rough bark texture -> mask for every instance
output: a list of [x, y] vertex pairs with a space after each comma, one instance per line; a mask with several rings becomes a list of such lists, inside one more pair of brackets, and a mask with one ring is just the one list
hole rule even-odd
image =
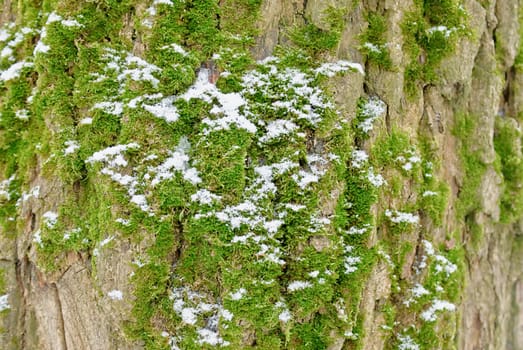
[[[520, 126], [523, 109], [523, 68], [519, 58], [522, 3], [518, 0], [462, 1], [466, 34], [457, 35], [452, 50], [434, 65], [435, 79], [419, 79], [414, 94], [407, 92], [407, 70], [413, 58], [406, 43], [405, 21], [421, 2], [405, 0], [308, 0], [263, 0], [254, 24], [258, 32], [249, 50], [255, 60], [265, 59], [283, 47], [294, 47], [293, 31], [308, 25], [330, 34], [335, 26], [327, 14], [333, 9], [342, 13], [338, 39], [333, 47], [311, 54], [318, 63], [345, 60], [362, 64], [366, 75], [350, 72], [329, 79], [324, 85], [337, 106], [339, 120], [352, 123], [358, 112], [358, 100], [376, 97], [386, 104], [386, 113], [378, 118], [368, 138], [359, 139], [354, 145], [370, 153], [386, 134], [402, 133], [416, 146], [421, 138], [431, 145], [430, 160], [437, 164], [433, 176], [448, 187], [448, 195], [440, 223], [416, 207], [420, 224], [399, 233], [383, 214], [388, 207], [399, 210], [422, 199], [415, 180], [388, 166], [378, 169], [391, 187], [398, 181], [398, 190], [380, 193], [370, 212], [375, 222], [364, 244], [370, 250], [390, 249], [386, 254], [399, 257], [391, 263], [385, 257], [374, 260], [357, 290], [339, 285], [324, 307], [305, 315], [292, 311], [297, 325], [310, 324], [313, 330], [335, 304], [340, 319], [349, 318], [350, 327], [341, 322], [317, 343], [305, 341], [304, 330], [296, 333], [283, 321], [279, 326], [281, 343], [273, 348], [382, 349], [523, 349], [523, 222], [520, 211], [508, 215], [502, 203], [516, 202], [521, 195], [522, 167], [509, 174], [504, 172], [506, 162], [522, 162]], [[66, 128], [81, 128], [80, 120], [93, 114], [92, 102], [80, 103], [76, 98], [67, 113], [52, 109], [53, 99], [30, 115], [39, 115], [46, 131], [32, 123], [15, 131], [16, 136], [7, 136], [8, 124], [0, 129], [2, 151], [7, 150], [8, 137], [25, 139], [25, 133], [42, 134], [50, 148], [44, 152], [22, 156], [18, 145], [16, 166], [0, 163], [0, 180], [6, 180], [16, 172], [19, 187], [0, 188], [12, 194], [0, 196], [0, 205], [9, 206], [9, 197], [22, 196], [11, 212], [5, 210], [0, 235], [0, 260], [9, 307], [1, 315], [1, 349], [79, 350], [156, 348], [142, 334], [165, 332], [164, 348], [205, 348], [207, 343], [190, 347], [179, 338], [176, 324], [183, 324], [174, 311], [172, 320], [164, 313], [152, 312], [141, 335], [133, 325], [139, 317], [135, 303], [141, 303], [134, 275], [137, 257], [144, 257], [162, 234], [132, 225], [130, 234], [119, 226], [105, 227], [100, 217], [95, 241], [85, 245], [47, 254], [34, 237], [39, 228], [46, 235], [45, 212], [59, 212], [64, 203], [78, 203], [81, 212], [103, 211], [114, 217], [132, 211], [122, 203], [107, 201], [111, 181], [85, 172], [87, 158], [96, 151], [118, 143], [108, 142], [72, 162], [83, 162], [73, 180], [58, 173], [70, 163], [53, 162], [50, 154], [63, 152], [65, 139], [58, 135]], [[404, 303], [411, 287], [428, 279], [428, 273], [415, 273], [427, 249], [422, 240], [428, 240], [442, 252], [460, 250], [462, 260], [454, 261], [459, 268], [458, 293], [453, 301], [456, 311], [444, 311], [432, 326], [434, 340], [412, 337], [419, 347], [401, 347], [409, 342], [398, 337], [424, 325], [419, 311], [411, 311]], [[116, 35], [135, 56], [145, 58], [156, 27], [148, 28], [141, 24], [148, 8], [138, 1], [136, 6], [120, 6], [108, 1], [95, 1], [93, 6], [112, 14], [111, 21], [124, 23]], [[53, 10], [64, 18], [74, 18], [76, 2], [3, 0], [0, 23], [31, 26], [35, 20], [45, 27], [45, 14]], [[81, 81], [75, 56], [60, 69], [70, 78], [68, 87], [53, 85], [57, 68], [47, 66], [45, 57], [35, 60], [35, 73], [24, 74], [27, 85], [40, 91], [59, 89], [69, 90], [71, 101]], [[177, 263], [193, 243], [186, 235], [187, 212], [181, 204], [172, 204], [169, 226], [174, 242], [164, 256], [170, 280], [178, 276]], [[385, 21], [384, 39], [391, 67], [372, 61], [362, 48], [362, 38], [369, 26], [369, 13], [376, 14]], [[275, 332], [263, 334], [253, 320], [235, 314], [236, 329], [244, 339], [232, 340], [231, 348], [271, 348], [262, 340]], [[333, 177], [333, 184], [325, 194], [320, 191], [318, 209], [324, 217], [334, 217], [338, 200], [346, 188], [345, 179]], [[193, 289], [213, 291], [216, 306], [233, 290], [217, 290], [225, 268], [216, 276], [189, 281]], [[317, 235], [287, 251], [296, 255], [311, 247], [316, 252], [328, 251], [335, 243], [331, 235]], [[23, 108], [14, 98], [11, 82], [3, 78], [2, 114]], [[89, 40], [110, 43], [110, 35], [93, 38], [81, 34], [71, 40], [71, 47], [89, 47]], [[142, 144], [149, 142], [146, 135], [156, 126], [145, 122], [131, 126]], [[233, 12], [224, 10], [216, 19], [219, 30], [234, 28]], [[206, 51], [190, 36], [172, 39], [187, 49]], [[17, 50], [32, 55], [34, 45], [42, 36], [41, 32]], [[322, 137], [313, 134], [307, 149], [322, 152]], [[244, 6], [242, 1], [208, 1], [220, 8]], [[461, 119], [473, 120], [470, 132], [460, 135], [459, 124]], [[496, 142], [511, 144], [512, 158], [508, 161]], [[204, 52], [193, 64], [195, 72], [211, 55]], [[224, 196], [235, 191], [217, 183], [214, 190]], [[414, 59], [423, 63], [429, 49], [421, 48]], [[256, 161], [243, 153], [238, 164]], [[55, 116], [70, 113], [70, 125]], [[216, 163], [209, 171], [226, 168], [231, 164]], [[125, 299], [111, 298], [111, 291], [120, 291]], [[284, 278], [279, 282], [283, 291], [292, 274]], [[42, 9], [40, 20], [31, 14], [33, 9]], [[130, 120], [125, 110], [120, 117], [123, 124]], [[507, 130], [516, 132], [517, 136], [507, 141]], [[2, 72], [15, 62], [2, 61]], [[466, 185], [471, 199], [463, 205]], [[100, 242], [111, 236], [115, 238], [106, 246]], [[130, 91], [143, 88], [130, 82]], [[164, 289], [179, 285], [165, 281]], [[350, 309], [351, 302], [357, 302], [356, 312]], [[466, 166], [467, 157], [478, 161]], [[91, 183], [103, 183], [95, 191]], [[126, 143], [135, 140], [131, 131]], [[387, 311], [394, 309], [393, 322]], [[208, 247], [218, 243], [209, 238]], [[205, 166], [198, 169], [205, 178]], [[170, 205], [160, 201], [162, 210]], [[154, 344], [163, 344], [160, 335]], [[37, 187], [38, 195], [28, 195]]]

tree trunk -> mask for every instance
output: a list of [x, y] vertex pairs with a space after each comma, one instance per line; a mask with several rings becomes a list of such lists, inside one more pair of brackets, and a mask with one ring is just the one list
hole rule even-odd
[[523, 3], [517, 0], [383, 0], [172, 0], [2, 1], [0, 24], [0, 314], [2, 349], [113, 349], [523, 349], [523, 167], [521, 122], [523, 113], [523, 53], [520, 43]]

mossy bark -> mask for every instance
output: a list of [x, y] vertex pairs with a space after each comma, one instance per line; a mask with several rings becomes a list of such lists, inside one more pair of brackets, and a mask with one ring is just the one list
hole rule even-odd
[[0, 292], [1, 347], [7, 349], [299, 349], [523, 349], [523, 270], [522, 266], [523, 194], [521, 41], [523, 4], [520, 0], [451, 0], [351, 1], [251, 0], [121, 1], [3, 0], [0, 9]]

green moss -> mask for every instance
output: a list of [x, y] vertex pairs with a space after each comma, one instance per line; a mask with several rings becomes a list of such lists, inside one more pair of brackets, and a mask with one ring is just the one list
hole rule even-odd
[[366, 17], [368, 24], [367, 29], [360, 38], [361, 47], [360, 50], [366, 55], [368, 60], [389, 71], [392, 67], [392, 63], [387, 46], [386, 36], [387, 28], [386, 18], [379, 14], [370, 12]]
[[478, 190], [487, 167], [481, 160], [480, 154], [472, 149], [473, 133], [477, 123], [474, 116], [458, 114], [457, 113], [453, 133], [460, 141], [460, 156], [462, 163], [462, 184], [458, 194], [457, 215], [462, 218], [474, 211], [480, 209], [480, 203], [478, 194]]
[[410, 54], [410, 62], [405, 69], [405, 92], [411, 96], [416, 95], [423, 84], [438, 82], [436, 70], [443, 59], [453, 52], [458, 39], [469, 34], [467, 27], [467, 15], [459, 1], [455, 0], [434, 1], [430, 0], [424, 1], [418, 0], [416, 10], [406, 15], [402, 28], [405, 40], [404, 49]]
[[290, 38], [295, 45], [306, 51], [309, 56], [315, 57], [322, 53], [329, 52], [337, 46], [341, 36], [341, 32], [343, 28], [343, 11], [330, 6], [325, 13], [325, 21], [328, 29], [321, 28], [312, 23], [305, 24], [304, 26], [294, 28], [290, 33]]
[[500, 220], [505, 223], [510, 223], [519, 218], [523, 212], [523, 163], [521, 157], [521, 133], [513, 124], [501, 118], [496, 118], [496, 131], [494, 137], [494, 148], [500, 159], [501, 165], [501, 172], [504, 182], [504, 191], [502, 196], [500, 205], [501, 209], [501, 216]]

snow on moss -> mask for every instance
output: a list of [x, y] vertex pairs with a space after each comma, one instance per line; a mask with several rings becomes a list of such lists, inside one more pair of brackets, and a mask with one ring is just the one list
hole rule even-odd
[[3, 71], [1, 71], [0, 76], [0, 81], [4, 81], [5, 82], [19, 78], [22, 72], [25, 68], [31, 68], [35, 65], [31, 62], [24, 61], [20, 61], [10, 66], [7, 70]]
[[348, 70], [353, 70], [358, 72], [363, 75], [365, 75], [364, 69], [361, 64], [351, 62], [343, 60], [331, 63], [330, 62], [322, 64], [319, 68], [315, 69], [316, 74], [324, 75], [328, 77], [334, 77], [337, 73], [344, 72]]
[[287, 286], [287, 290], [290, 292], [293, 292], [301, 290], [312, 287], [313, 285], [311, 282], [307, 281], [293, 281]]
[[433, 300], [432, 305], [426, 310], [421, 314], [421, 318], [425, 321], [429, 322], [433, 322], [436, 321], [437, 317], [437, 312], [444, 311], [454, 312], [456, 310], [456, 306], [448, 301], [435, 299], [437, 300]]
[[79, 148], [80, 150], [80, 143], [79, 145], [78, 141], [72, 140], [68, 140], [70, 141], [65, 141], [64, 144], [66, 147], [63, 152], [65, 156], [66, 155], [67, 155], [75, 153]]
[[10, 309], [10, 305], [8, 301], [9, 297], [8, 293], [0, 296], [0, 312], [4, 311], [5, 310]]
[[403, 335], [399, 334], [398, 337], [399, 342], [398, 346], [398, 350], [419, 350], [421, 349], [419, 345], [408, 335]]
[[398, 224], [404, 223], [408, 224], [415, 225], [419, 224], [419, 216], [415, 214], [404, 212], [393, 210], [387, 209], [385, 212], [385, 216], [388, 217], [391, 222]]
[[174, 177], [177, 172], [181, 173], [184, 179], [194, 185], [198, 185], [202, 181], [196, 168], [190, 166], [190, 160], [187, 153], [190, 148], [190, 144], [186, 138], [182, 138], [179, 143], [176, 149], [170, 153], [163, 163], [156, 167], [150, 167], [148, 171], [153, 174], [155, 174], [154, 179], [150, 182], [153, 187], [159, 184], [160, 182], [174, 178]]
[[357, 126], [361, 131], [367, 134], [373, 129], [373, 122], [381, 116], [386, 112], [386, 104], [377, 97], [372, 97], [360, 108], [359, 112], [364, 119], [364, 120], [360, 122]]
[[12, 176], [7, 179], [2, 181], [0, 181], [0, 201], [4, 200], [9, 201], [11, 198], [11, 191], [10, 189], [11, 185], [16, 178], [16, 175], [10, 175]]
[[58, 221], [58, 214], [55, 212], [51, 211], [47, 211], [42, 215], [42, 219], [44, 223], [47, 227], [51, 229], [54, 228]]
[[234, 316], [229, 310], [224, 309], [221, 303], [211, 301], [212, 298], [208, 295], [203, 293], [197, 292], [185, 287], [174, 288], [170, 296], [173, 303], [173, 309], [185, 324], [194, 328], [198, 337], [197, 341], [199, 345], [208, 344], [214, 346], [227, 346], [229, 343], [222, 338], [219, 333], [219, 326], [220, 320], [231, 321]]

